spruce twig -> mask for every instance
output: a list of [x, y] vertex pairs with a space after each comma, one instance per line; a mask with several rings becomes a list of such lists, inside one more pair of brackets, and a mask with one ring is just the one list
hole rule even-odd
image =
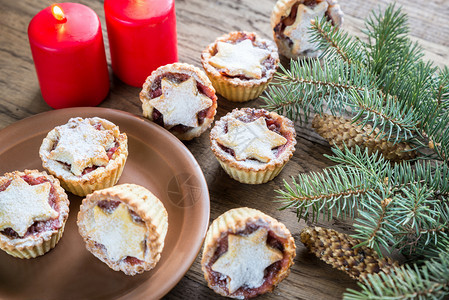
[[[293, 208], [299, 218], [310, 222], [337, 217], [353, 219], [355, 231], [352, 237], [359, 241], [351, 249], [368, 248], [381, 254], [380, 249], [400, 252], [408, 257], [412, 264], [392, 269], [391, 274], [382, 273], [367, 276], [361, 291], [348, 291], [344, 297], [348, 299], [385, 299], [428, 298], [441, 299], [449, 294], [449, 90], [449, 67], [437, 68], [430, 62], [423, 61], [423, 51], [417, 43], [413, 43], [408, 36], [407, 16], [391, 4], [383, 13], [375, 12], [365, 22], [366, 43], [351, 36], [324, 20], [314, 20], [311, 30], [314, 42], [318, 43], [323, 53], [322, 60], [292, 61], [289, 69], [281, 68], [265, 97], [266, 108], [285, 114], [292, 119], [303, 121], [316, 114], [314, 128], [333, 145], [333, 156], [326, 156], [337, 164], [322, 171], [299, 175], [290, 182], [284, 181], [284, 188], [277, 191], [283, 209]], [[393, 165], [387, 158], [399, 162]], [[397, 150], [400, 156], [390, 155]], [[328, 112], [332, 115], [326, 120]]]

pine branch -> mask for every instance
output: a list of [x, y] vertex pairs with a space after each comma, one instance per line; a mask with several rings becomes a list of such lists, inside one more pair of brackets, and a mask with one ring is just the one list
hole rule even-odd
[[355, 170], [350, 171], [342, 167], [338, 167], [326, 169], [321, 173], [299, 174], [297, 181], [293, 176], [291, 185], [284, 180], [284, 190], [277, 190], [279, 202], [285, 205], [280, 209], [295, 208], [298, 218], [316, 222], [322, 214], [323, 219], [331, 219], [334, 215], [338, 217], [349, 217], [353, 218], [358, 208], [360, 201], [372, 188], [371, 184], [362, 173]]
[[286, 70], [283, 66], [280, 66], [280, 71], [275, 76], [275, 82], [268, 89], [267, 96], [262, 97], [266, 103], [265, 108], [271, 110], [281, 113], [286, 113], [290, 118], [302, 121], [301, 111], [304, 113], [306, 121], [312, 112], [316, 112], [321, 114], [325, 107], [335, 114], [343, 112], [346, 108], [348, 91], [354, 90], [360, 92], [370, 89], [375, 89], [373, 82], [374, 78], [365, 70], [353, 65], [349, 65], [345, 62], [341, 61], [336, 61], [332, 62], [328, 60], [321, 61], [317, 59], [312, 59], [301, 61], [291, 60], [290, 69]]
[[437, 102], [439, 106], [440, 107], [444, 110], [448, 110], [449, 108], [449, 67], [445, 66], [442, 70], [439, 70], [434, 91], [436, 91], [434, 94], [434, 98]]
[[[319, 173], [300, 174], [291, 184], [284, 181], [284, 190], [277, 190], [279, 201], [284, 205], [282, 209], [295, 208], [298, 218], [316, 222], [319, 218], [346, 217], [354, 219], [355, 235], [361, 242], [354, 247], [369, 247], [379, 252], [382, 247], [388, 251], [398, 250], [414, 259], [428, 259], [420, 270], [416, 265], [397, 268], [392, 276], [384, 274], [370, 277], [360, 292], [351, 291], [344, 296], [348, 299], [376, 299], [433, 298], [438, 299], [449, 295], [449, 125], [449, 68], [438, 69], [430, 62], [422, 61], [423, 52], [419, 45], [410, 41], [406, 15], [391, 4], [384, 12], [375, 13], [367, 20], [365, 33], [368, 39], [366, 43], [352, 37], [324, 20], [315, 20], [311, 30], [315, 42], [319, 44], [326, 58], [321, 61], [316, 60], [292, 61], [289, 71], [283, 68], [272, 83], [265, 99], [267, 103], [266, 108], [285, 114], [292, 119], [307, 120], [311, 113], [322, 115], [329, 110], [334, 115], [350, 115], [354, 124], [361, 124], [359, 131], [397, 145], [407, 144], [407, 152], [419, 151], [419, 158], [414, 155], [407, 158], [414, 161], [392, 164], [375, 152], [361, 151], [358, 146], [364, 138], [356, 135], [359, 141], [351, 141], [349, 130], [357, 130], [352, 126], [345, 127], [335, 124], [346, 138], [334, 137], [344, 141], [342, 149], [333, 149], [334, 155], [329, 158], [338, 164]], [[386, 152], [393, 152], [398, 147], [386, 147]], [[351, 144], [351, 152], [346, 147], [346, 141]], [[326, 130], [331, 131], [336, 129], [328, 126]]]
[[380, 299], [399, 299], [443, 299], [449, 295], [449, 247], [447, 247], [440, 253], [438, 257], [425, 262], [424, 266], [420, 268], [415, 264], [411, 266], [403, 266], [392, 269], [389, 274], [383, 273], [368, 275], [363, 284], [359, 283], [360, 291], [349, 289], [344, 295], [344, 300]]
[[359, 211], [360, 217], [356, 219], [354, 225], [356, 233], [352, 237], [362, 240], [361, 246], [367, 246], [376, 250], [381, 255], [381, 246], [389, 250], [390, 242], [394, 238], [393, 234], [396, 224], [388, 221], [394, 219], [394, 204], [396, 201], [396, 197], [384, 190], [379, 191], [381, 192], [372, 192], [369, 194], [368, 201], [362, 202], [362, 210]]
[[368, 38], [367, 48], [369, 69], [378, 77], [378, 83], [385, 93], [388, 95], [397, 83], [401, 83], [401, 79], [408, 74], [415, 64], [423, 55], [422, 51], [417, 44], [412, 44], [408, 37], [409, 30], [407, 22], [408, 22], [406, 14], [402, 13], [400, 9], [396, 9], [395, 5], [391, 5], [383, 12], [373, 13], [365, 22], [366, 29], [364, 32]]
[[321, 57], [326, 57], [330, 60], [342, 60], [349, 65], [363, 65], [363, 62], [366, 61], [363, 44], [359, 39], [352, 38], [349, 34], [334, 26], [325, 18], [314, 20], [310, 29], [311, 37], [311, 41], [319, 45], [318, 48], [323, 50]]
[[353, 120], [360, 120], [361, 124], [373, 123], [373, 128], [377, 127], [384, 133], [379, 136], [380, 139], [386, 137], [395, 143], [401, 142], [409, 139], [414, 136], [419, 120], [412, 108], [406, 108], [396, 101], [391, 97], [383, 98], [377, 94], [372, 92], [366, 91], [362, 94], [356, 93], [354, 91], [350, 91], [349, 103], [355, 115]]

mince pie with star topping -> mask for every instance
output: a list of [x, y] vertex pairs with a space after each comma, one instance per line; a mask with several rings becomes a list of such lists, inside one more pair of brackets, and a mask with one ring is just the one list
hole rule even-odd
[[220, 164], [229, 175], [236, 180], [243, 183], [255, 184], [264, 183], [271, 180], [278, 175], [295, 151], [296, 139], [296, 135], [293, 122], [288, 119], [273, 112], [270, 112], [263, 109], [245, 108], [241, 109], [235, 109], [215, 123], [210, 135], [211, 143], [211, 148]]
[[0, 248], [13, 256], [21, 258], [34, 258], [44, 254], [54, 248], [62, 236], [69, 211], [69, 200], [64, 190], [60, 185], [58, 180], [45, 172], [40, 172], [36, 170], [26, 170], [22, 172], [16, 171], [7, 173], [0, 177]]
[[127, 137], [125, 133], [120, 133], [119, 127], [107, 120], [96, 117], [83, 119], [84, 118], [71, 118], [66, 124], [56, 127], [48, 133], [41, 146], [39, 152], [44, 167], [49, 173], [58, 178], [65, 189], [78, 196], [84, 196], [96, 190], [112, 186], [117, 183], [123, 170], [128, 154]]
[[320, 54], [317, 43], [312, 43], [310, 30], [311, 24], [316, 18], [320, 19], [325, 17], [335, 26], [340, 26], [343, 22], [343, 14], [336, 0], [278, 0], [272, 12], [271, 19], [271, 25], [273, 29], [273, 33], [274, 39], [279, 49], [279, 53], [288, 58], [294, 59], [308, 57], [316, 57]]
[[244, 299], [251, 298], [271, 291], [289, 274], [296, 252], [295, 242], [288, 229], [282, 223], [258, 210], [244, 207], [227, 211], [212, 222], [206, 236], [201, 263], [205, 278], [210, 288], [221, 295], [233, 298]]
[[140, 95], [144, 117], [145, 117], [168, 130], [181, 140], [190, 140], [201, 135], [206, 130], [210, 127], [216, 113], [217, 99], [214, 89], [210, 81], [201, 70], [191, 65], [183, 63], [176, 63], [158, 67], [146, 80]]
[[279, 59], [276, 45], [272, 41], [260, 38], [255, 32], [232, 32], [219, 38], [202, 52], [202, 64], [216, 91], [230, 101], [241, 102], [257, 98], [264, 90], [273, 77], [276, 70]]
[[144, 187], [134, 184], [122, 184], [113, 187], [100, 190], [88, 195], [82, 202], [77, 222], [80, 233], [86, 243], [86, 248], [95, 256], [116, 271], [121, 271], [128, 275], [134, 275], [154, 268], [161, 256], [168, 227], [168, 217], [166, 209], [160, 200]]

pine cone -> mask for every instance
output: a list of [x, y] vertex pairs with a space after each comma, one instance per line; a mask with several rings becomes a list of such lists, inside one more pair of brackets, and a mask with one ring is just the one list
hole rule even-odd
[[352, 148], [356, 145], [363, 148], [368, 148], [370, 153], [378, 151], [380, 153], [387, 159], [396, 162], [404, 160], [412, 159], [417, 156], [415, 151], [410, 151], [411, 149], [410, 145], [404, 142], [395, 144], [387, 139], [380, 139], [376, 136], [379, 132], [378, 128], [373, 129], [371, 125], [368, 124], [363, 127], [356, 123], [352, 123], [352, 120], [341, 117], [337, 117], [326, 114], [321, 115], [316, 114], [312, 122], [312, 127], [324, 138], [332, 145], [336, 146], [341, 149], [343, 149], [345, 143], [348, 148]]
[[390, 273], [391, 268], [398, 266], [398, 263], [389, 258], [380, 258], [376, 251], [371, 248], [364, 246], [352, 248], [357, 245], [362, 241], [352, 238], [346, 234], [340, 233], [334, 230], [320, 227], [307, 227], [301, 231], [300, 236], [301, 240], [308, 249], [320, 259], [337, 269], [345, 272], [354, 279], [361, 281], [369, 274], [373, 274], [383, 272], [387, 274]]

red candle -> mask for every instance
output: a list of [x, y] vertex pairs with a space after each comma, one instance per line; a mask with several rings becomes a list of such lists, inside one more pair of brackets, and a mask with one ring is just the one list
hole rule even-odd
[[109, 89], [109, 77], [101, 28], [100, 20], [93, 10], [83, 5], [75, 3], [62, 3], [43, 9], [31, 21], [28, 28], [29, 41], [43, 98], [52, 108], [60, 108], [80, 106], [96, 106], [107, 96]]
[[147, 77], [154, 70], [160, 66], [177, 61], [176, 17], [174, 0], [105, 0], [104, 5], [111, 57], [112, 68], [115, 74], [124, 82], [132, 86], [141, 87]]

